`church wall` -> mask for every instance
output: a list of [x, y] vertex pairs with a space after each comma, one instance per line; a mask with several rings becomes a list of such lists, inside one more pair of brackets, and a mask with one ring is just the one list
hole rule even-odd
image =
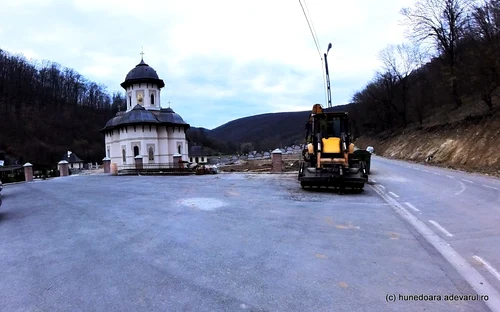
[[161, 126], [160, 129], [158, 137], [159, 148], [158, 152], [158, 156], [160, 160], [161, 163], [169, 163], [173, 161], [173, 157], [172, 159], [171, 154], [168, 144], [168, 137], [169, 139], [168, 133], [165, 126]]
[[[126, 161], [125, 165], [132, 165], [135, 163], [134, 154], [134, 146], [139, 146], [139, 153], [143, 158], [144, 163], [173, 163], [173, 156], [178, 150], [177, 146], [180, 144], [182, 146], [181, 153], [183, 160], [188, 160], [188, 146], [185, 134], [183, 128], [177, 127], [168, 127], [168, 132], [165, 126], [151, 126], [151, 131], [149, 125], [136, 125], [134, 131], [134, 126], [121, 127], [120, 129], [114, 129], [113, 134], [106, 134], [105, 139], [105, 151], [107, 157], [108, 147], [109, 147], [111, 162], [120, 166], [124, 165], [122, 158], [122, 149], [125, 148], [126, 154]], [[154, 153], [154, 160], [149, 162], [149, 147], [153, 147]]]
[[168, 147], [172, 154], [173, 155], [174, 153], [178, 153], [178, 145], [181, 145], [181, 150], [182, 160], [188, 160], [188, 149], [186, 137], [184, 131], [185, 130], [181, 127], [169, 127], [168, 132], [169, 136]]
[[149, 126], [144, 126], [144, 133], [142, 125], [136, 127], [134, 132], [134, 126], [123, 127], [119, 129], [114, 129], [112, 136], [106, 135], [105, 141], [106, 149], [106, 157], [109, 146], [111, 157], [111, 162], [116, 163], [120, 166], [124, 165], [122, 151], [123, 147], [125, 147], [126, 155], [126, 161], [125, 165], [132, 165], [135, 163], [134, 154], [134, 146], [138, 146], [140, 155], [148, 159], [144, 159], [144, 163], [148, 163], [149, 158], [147, 152], [147, 144], [152, 144], [155, 150], [158, 144], [156, 131], [154, 127], [149, 132]]
[[[127, 160], [127, 164], [135, 164], [134, 152], [134, 148], [136, 145], [139, 149], [139, 155], [143, 157], [143, 163], [149, 163], [148, 150], [148, 145], [152, 145], [154, 150], [157, 150], [158, 142], [157, 127], [152, 125], [137, 125], [135, 126], [127, 126], [125, 133], [121, 132], [121, 141], [124, 142], [120, 145], [126, 145]], [[155, 156], [155, 160], [151, 162], [157, 162]]]
[[106, 156], [108, 156], [108, 147], [109, 149], [111, 161], [112, 163], [116, 163], [120, 166], [122, 165], [121, 156], [121, 151], [119, 142], [120, 136], [119, 131], [115, 130], [114, 129], [113, 134], [108, 133], [105, 137], [105, 148]]

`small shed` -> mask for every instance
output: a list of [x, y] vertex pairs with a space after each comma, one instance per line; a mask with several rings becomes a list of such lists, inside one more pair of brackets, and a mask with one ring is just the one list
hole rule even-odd
[[203, 146], [192, 146], [189, 152], [189, 161], [192, 162], [199, 164], [207, 164], [209, 161], [208, 157], [208, 153]]
[[64, 154], [61, 160], [64, 160], [68, 162], [69, 164], [69, 168], [72, 169], [84, 169], [84, 161], [81, 159], [74, 153], [70, 151], [69, 151], [65, 154]]

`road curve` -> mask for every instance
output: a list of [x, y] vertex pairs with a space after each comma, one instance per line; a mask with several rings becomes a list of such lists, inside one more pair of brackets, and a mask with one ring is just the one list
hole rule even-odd
[[[372, 160], [372, 171], [370, 177], [371, 184], [378, 193], [397, 203], [409, 213], [423, 223], [451, 247], [456, 252], [458, 256], [466, 261], [463, 265], [472, 267], [498, 292], [500, 288], [500, 212], [500, 179], [458, 171], [388, 159], [374, 156]], [[500, 306], [495, 307], [499, 310]]]

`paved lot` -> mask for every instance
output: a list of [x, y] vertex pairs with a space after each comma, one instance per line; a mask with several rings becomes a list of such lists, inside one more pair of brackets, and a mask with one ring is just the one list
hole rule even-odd
[[[489, 311], [485, 303], [476, 301], [386, 301], [387, 294], [420, 295], [476, 294], [474, 290], [440, 253], [368, 185], [362, 194], [337, 195], [331, 192], [314, 192], [301, 190], [294, 175], [240, 174], [221, 174], [209, 176], [174, 177], [151, 177], [73, 176], [31, 183], [6, 186], [3, 192], [3, 204], [0, 210], [0, 310], [5, 311], [388, 311]], [[372, 166], [379, 179], [384, 176], [377, 171], [377, 161]]]

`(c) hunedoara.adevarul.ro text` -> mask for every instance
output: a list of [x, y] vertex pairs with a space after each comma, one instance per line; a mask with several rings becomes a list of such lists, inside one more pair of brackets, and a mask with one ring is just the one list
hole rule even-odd
[[449, 294], [440, 295], [418, 294], [405, 295], [403, 294], [386, 294], [386, 302], [407, 301], [488, 301], [489, 297], [486, 295], [473, 294], [469, 295], [465, 295]]

